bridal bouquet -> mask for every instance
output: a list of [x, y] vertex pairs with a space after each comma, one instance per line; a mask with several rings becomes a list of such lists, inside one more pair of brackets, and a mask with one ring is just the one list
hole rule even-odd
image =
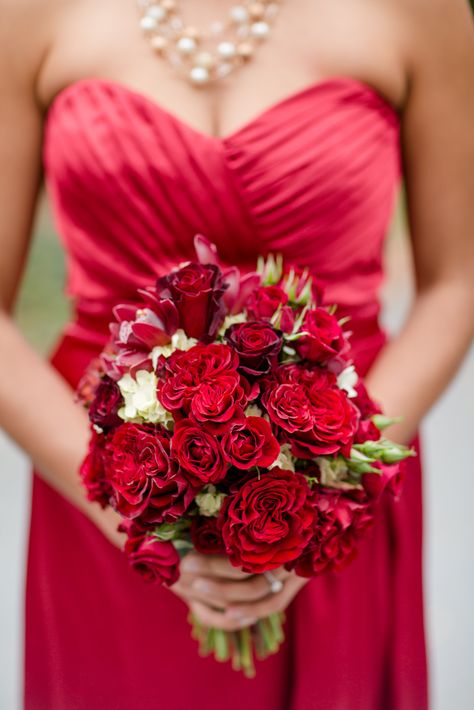
[[[92, 433], [89, 451], [80, 471], [90, 499], [114, 508], [123, 518], [123, 530], [127, 535], [125, 550], [131, 565], [147, 580], [172, 585], [179, 577], [180, 558], [193, 548], [203, 554], [227, 556], [232, 564], [251, 574], [263, 574], [282, 566], [306, 578], [340, 568], [354, 558], [359, 540], [373, 521], [376, 503], [385, 488], [396, 494], [400, 479], [400, 462], [413, 452], [382, 437], [382, 430], [390, 423], [369, 396], [351, 361], [349, 340], [334, 308], [322, 307], [319, 289], [307, 271], [285, 266], [280, 258], [260, 259], [256, 272], [242, 276], [236, 268], [220, 268], [214, 246], [198, 235], [195, 240], [197, 258], [158, 278], [154, 286], [139, 291], [140, 304], [116, 306], [109, 344], [79, 385], [79, 398], [88, 407]], [[230, 633], [192, 623], [202, 653], [228, 660], [251, 677], [254, 673], [254, 654], [261, 659], [277, 651], [283, 637], [283, 616], [278, 614], [259, 621], [253, 627]]]

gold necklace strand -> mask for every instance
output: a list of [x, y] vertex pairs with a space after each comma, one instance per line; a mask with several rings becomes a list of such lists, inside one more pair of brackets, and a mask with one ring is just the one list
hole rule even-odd
[[195, 86], [204, 86], [212, 82], [226, 77], [253, 57], [256, 46], [268, 37], [272, 23], [278, 14], [281, 0], [244, 0], [240, 3], [232, 6], [225, 21], [215, 21], [205, 30], [185, 24], [177, 0], [137, 0], [140, 16], [140, 26], [154, 51], [165, 59], [185, 78]]

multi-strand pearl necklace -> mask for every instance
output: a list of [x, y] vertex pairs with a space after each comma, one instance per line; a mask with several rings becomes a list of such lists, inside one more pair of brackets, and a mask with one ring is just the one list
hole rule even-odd
[[245, 0], [231, 7], [226, 21], [213, 22], [206, 30], [186, 25], [179, 9], [177, 0], [137, 0], [140, 12], [140, 26], [148, 38], [154, 51], [166, 59], [186, 78], [194, 85], [201, 86], [225, 77], [252, 58], [257, 45], [268, 36], [271, 24], [278, 13], [281, 0]]

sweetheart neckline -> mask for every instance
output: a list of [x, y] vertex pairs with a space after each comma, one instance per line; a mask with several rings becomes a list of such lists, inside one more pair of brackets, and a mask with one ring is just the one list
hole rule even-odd
[[321, 79], [291, 93], [276, 101], [260, 111], [237, 128], [221, 136], [216, 136], [201, 130], [162, 105], [153, 97], [125, 83], [116, 80], [92, 76], [78, 79], [63, 87], [54, 95], [47, 108], [45, 120], [48, 124], [53, 114], [70, 95], [86, 86], [95, 85], [121, 92], [137, 101], [166, 116], [174, 122], [203, 139], [223, 145], [233, 140], [290, 103], [300, 100], [313, 93], [317, 94], [326, 90], [344, 85], [351, 86], [372, 97], [385, 107], [397, 122], [401, 119], [399, 110], [389, 99], [373, 86], [367, 82], [351, 76], [341, 75], [336, 75]]

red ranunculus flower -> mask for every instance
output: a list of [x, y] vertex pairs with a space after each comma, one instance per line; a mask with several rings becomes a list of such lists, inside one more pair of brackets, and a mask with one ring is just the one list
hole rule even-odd
[[244, 391], [240, 384], [240, 379], [237, 372], [230, 372], [219, 375], [213, 382], [203, 382], [193, 397], [190, 404], [190, 417], [200, 423], [208, 430], [216, 433], [227, 429], [233, 421], [243, 419], [243, 409], [247, 403]]
[[191, 539], [196, 550], [202, 554], [217, 555], [225, 555], [225, 547], [222, 539], [222, 535], [218, 527], [216, 518], [212, 517], [196, 516], [192, 521], [190, 531]]
[[157, 523], [175, 520], [184, 513], [192, 501], [194, 494], [187, 481], [180, 473], [175, 463], [171, 461], [169, 453], [170, 445], [168, 432], [159, 426], [124, 423], [115, 430], [107, 445], [107, 474], [114, 493], [113, 503], [116, 510], [125, 517], [133, 519], [138, 518], [145, 523]]
[[227, 466], [224, 460], [221, 444], [217, 438], [197, 424], [189, 420], [181, 420], [176, 423], [171, 442], [171, 451], [173, 456], [179, 463], [183, 475], [192, 485], [197, 486], [218, 482], [225, 477]]
[[87, 496], [88, 500], [99, 503], [102, 508], [106, 508], [109, 504], [113, 491], [107, 479], [104, 458], [105, 453], [104, 448], [107, 440], [105, 436], [97, 434], [95, 430], [91, 428], [91, 436], [87, 455], [81, 465], [80, 470], [82, 481], [87, 491]]
[[315, 308], [308, 311], [305, 317], [302, 328], [307, 334], [296, 341], [295, 347], [300, 357], [313, 363], [323, 364], [347, 350], [347, 342], [342, 329], [336, 317], [328, 312], [325, 308]]
[[104, 429], [112, 428], [120, 425], [123, 421], [118, 415], [118, 409], [122, 406], [123, 402], [122, 396], [118, 386], [110, 377], [104, 375], [97, 388], [94, 399], [90, 405], [89, 416], [91, 422]]
[[181, 409], [188, 414], [190, 402], [205, 382], [214, 383], [219, 376], [233, 377], [237, 385], [240, 379], [237, 372], [239, 362], [237, 354], [226, 344], [213, 343], [208, 345], [199, 344], [186, 351], [176, 350], [170, 357], [161, 359], [158, 364], [157, 375], [159, 379], [157, 392], [159, 400], [168, 411], [175, 411]]
[[361, 482], [368, 499], [375, 501], [379, 499], [386, 489], [390, 493], [397, 499], [402, 491], [406, 468], [406, 462], [387, 465], [380, 462], [375, 462], [372, 466], [379, 469], [381, 473], [371, 473], [363, 474], [361, 478]]
[[169, 586], [175, 583], [179, 577], [179, 566], [180, 560], [179, 555], [171, 542], [163, 542], [142, 533], [139, 528], [132, 524], [131, 526], [124, 525], [120, 527], [129, 535], [124, 547], [124, 551], [132, 568], [139, 572], [145, 581], [161, 583]]
[[279, 286], [271, 285], [269, 286], [262, 286], [254, 290], [247, 301], [245, 306], [249, 319], [256, 320], [270, 320], [279, 307], [285, 306], [288, 301], [288, 296]]
[[286, 565], [288, 569], [293, 569], [299, 576], [310, 577], [325, 571], [340, 569], [346, 565], [355, 557], [357, 545], [361, 537], [373, 522], [373, 515], [371, 509], [367, 504], [359, 503], [339, 491], [326, 489], [314, 494], [313, 503], [316, 513], [313, 537], [304, 552], [297, 560]]
[[255, 466], [267, 468], [275, 461], [280, 452], [280, 445], [272, 433], [270, 424], [264, 419], [260, 417], [251, 416], [241, 421], [234, 422], [223, 436], [222, 443], [225, 458], [233, 465], [240, 469], [249, 469]]
[[223, 298], [226, 288], [220, 269], [216, 265], [208, 264], [189, 263], [157, 280], [157, 292], [161, 298], [168, 298], [173, 301], [179, 313], [180, 325], [188, 336], [200, 339], [204, 338], [213, 339], [225, 316], [225, 307]]
[[380, 406], [372, 400], [362, 380], [359, 379], [355, 387], [357, 395], [352, 401], [359, 410], [362, 419], [367, 419], [373, 416], [373, 415], [382, 413]]
[[250, 321], [245, 323], [233, 324], [226, 332], [226, 339], [238, 354], [240, 362], [240, 368], [246, 375], [257, 376], [268, 373], [272, 367], [278, 363], [278, 357], [282, 347], [282, 337], [268, 322]]
[[315, 513], [310, 501], [311, 493], [305, 477], [276, 467], [257, 478], [251, 478], [232, 494], [227, 497], [221, 510], [219, 520], [227, 553], [233, 565], [238, 566], [248, 573], [259, 573], [276, 568], [297, 558], [306, 546], [313, 533]]

